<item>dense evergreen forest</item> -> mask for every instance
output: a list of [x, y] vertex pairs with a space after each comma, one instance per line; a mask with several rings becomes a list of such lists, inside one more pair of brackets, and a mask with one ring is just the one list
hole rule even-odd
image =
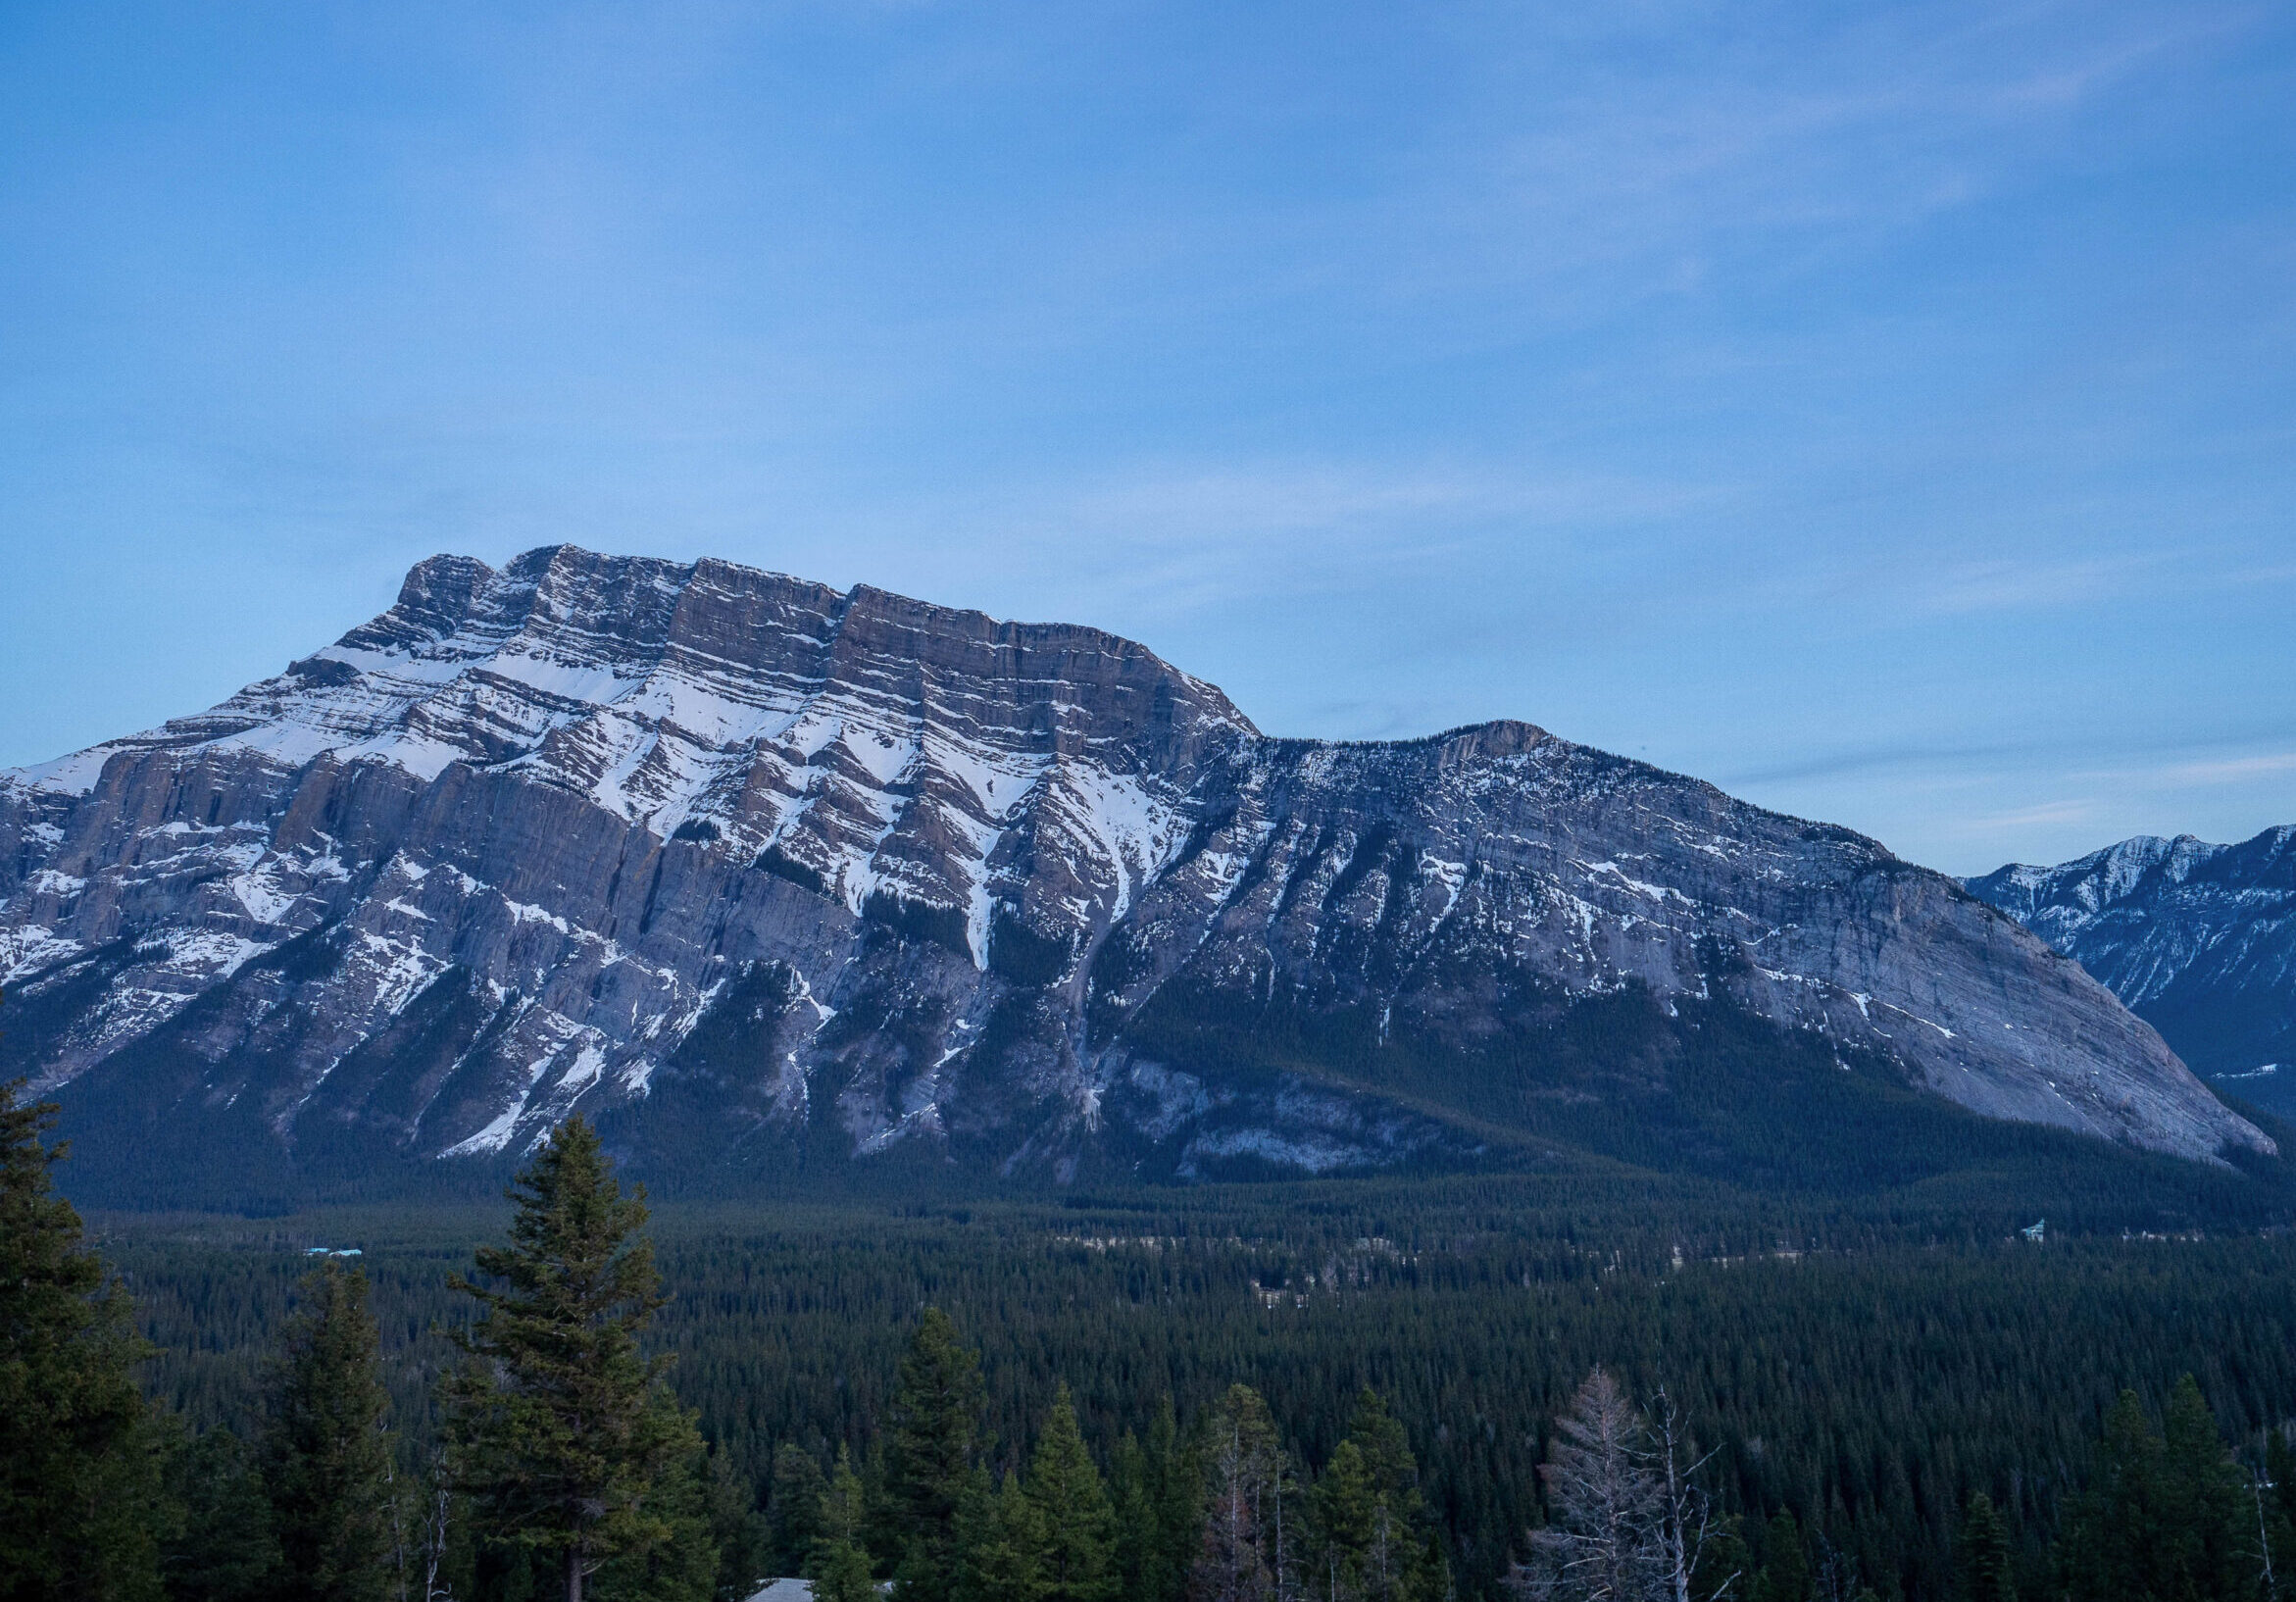
[[[1752, 1195], [1617, 1170], [988, 1200], [684, 1205], [640, 1220], [591, 1139], [593, 1208], [631, 1277], [602, 1290], [590, 1324], [622, 1330], [620, 1356], [574, 1367], [618, 1374], [642, 1459], [628, 1522], [584, 1576], [589, 1597], [735, 1597], [767, 1573], [810, 1572], [827, 1597], [892, 1578], [909, 1602], [1052, 1597], [1594, 1595], [1572, 1483], [1633, 1485], [1635, 1541], [1603, 1547], [1627, 1595], [1844, 1598], [2274, 1596], [2296, 1588], [2295, 1473], [2277, 1473], [2296, 1403], [2296, 1241], [2272, 1215], [2272, 1186], [2169, 1164], [2151, 1188], [2068, 1188], [2043, 1241], [1981, 1188], [1843, 1200]], [[567, 1556], [517, 1515], [516, 1405], [472, 1377], [518, 1372], [522, 1266], [548, 1249], [529, 1183], [518, 1207], [341, 1210], [266, 1219], [94, 1215], [69, 1289], [86, 1375], [134, 1371], [153, 1406], [133, 1422], [117, 1392], [109, 1490], [81, 1495], [120, 1573], [0, 1584], [0, 1594], [236, 1598], [369, 1594], [339, 1578], [299, 1593], [278, 1565], [364, 1550], [375, 1594], [501, 1602], [563, 1594]], [[10, 1110], [11, 1239], [70, 1228], [28, 1108]], [[1669, 1465], [1707, 1515], [1705, 1555], [1665, 1584], [1663, 1497]], [[348, 1514], [295, 1485], [360, 1477], [381, 1487]], [[935, 1445], [915, 1439], [923, 1392], [941, 1396]], [[1591, 1417], [1617, 1449], [1580, 1463]], [[270, 1543], [252, 1557], [223, 1536], [262, 1527]], [[2011, 1201], [2030, 1198], [2032, 1173], [2000, 1178]], [[331, 1517], [365, 1533], [316, 1540]]]

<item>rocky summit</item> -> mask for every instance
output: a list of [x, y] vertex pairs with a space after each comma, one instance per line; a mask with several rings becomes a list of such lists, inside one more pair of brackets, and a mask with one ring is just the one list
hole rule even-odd
[[2233, 845], [2141, 835], [2054, 868], [2012, 864], [1968, 883], [1971, 891], [2017, 917], [2063, 953], [2073, 958], [2162, 1032], [2188, 1064], [2215, 1082], [2284, 1116], [2296, 1113], [2296, 827], [2283, 825]]
[[1514, 1162], [1557, 1140], [1657, 1160], [1670, 1148], [1725, 1160], [1713, 1106], [1761, 1123], [1840, 1083], [2205, 1161], [2272, 1149], [2108, 990], [2007, 915], [1851, 831], [1764, 812], [1703, 784], [1506, 721], [1390, 744], [1269, 738], [1220, 692], [1133, 643], [1084, 627], [1009, 624], [863, 587], [848, 592], [725, 563], [609, 558], [562, 545], [493, 568], [452, 555], [420, 564], [383, 615], [204, 714], [0, 777], [0, 967], [10, 983], [0, 1053], [66, 1103], [82, 1163], [124, 1194], [172, 1196], [172, 1176], [465, 1171], [524, 1151], [570, 1110], [590, 1111], [645, 1171], [669, 1178], [910, 1163], [1058, 1181], [1109, 1173], [1173, 1177]]

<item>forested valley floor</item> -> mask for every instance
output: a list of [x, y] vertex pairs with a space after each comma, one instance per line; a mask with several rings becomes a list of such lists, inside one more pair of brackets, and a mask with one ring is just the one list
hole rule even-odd
[[[2038, 1243], [2017, 1232], [2018, 1216], [1953, 1206], [1733, 1206], [1650, 1180], [1534, 1177], [1246, 1187], [1033, 1201], [670, 1207], [650, 1224], [666, 1301], [647, 1336], [728, 1478], [773, 1527], [775, 1456], [792, 1445], [827, 1475], [843, 1450], [866, 1477], [882, 1457], [899, 1362], [925, 1307], [939, 1308], [981, 1362], [990, 1470], [1023, 1470], [1061, 1384], [1100, 1464], [1152, 1435], [1168, 1403], [1184, 1431], [1241, 1382], [1257, 1391], [1304, 1486], [1330, 1463], [1366, 1388], [1382, 1396], [1408, 1441], [1457, 1596], [1494, 1596], [1549, 1513], [1538, 1471], [1574, 1390], [1598, 1364], [1644, 1404], [1664, 1390], [1691, 1431], [1719, 1513], [1734, 1520], [1751, 1567], [1733, 1594], [1749, 1595], [1782, 1530], [1799, 1533], [1811, 1595], [1961, 1596], [1956, 1550], [1974, 1494], [1996, 1507], [2021, 1596], [2063, 1595], [2061, 1539], [2075, 1498], [2096, 1479], [2100, 1435], [2124, 1389], [2156, 1417], [2190, 1374], [2233, 1457], [2253, 1467], [2296, 1412], [2296, 1237], [2249, 1221], [2115, 1232], [2054, 1225]], [[97, 1215], [90, 1232], [132, 1295], [141, 1328], [159, 1350], [146, 1369], [149, 1391], [192, 1427], [254, 1428], [271, 1352], [313, 1246], [359, 1250], [372, 1289], [395, 1436], [411, 1476], [436, 1425], [437, 1386], [476, 1307], [448, 1283], [506, 1224], [505, 1209], [330, 1211], [266, 1220]], [[769, 1549], [760, 1561], [790, 1570], [804, 1554]]]

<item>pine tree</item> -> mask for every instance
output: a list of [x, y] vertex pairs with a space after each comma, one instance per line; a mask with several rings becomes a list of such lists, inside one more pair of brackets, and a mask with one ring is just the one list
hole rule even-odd
[[1103, 1481], [1082, 1441], [1068, 1385], [1058, 1385], [1053, 1408], [1030, 1464], [1025, 1492], [1043, 1525], [1042, 1573], [1046, 1602], [1108, 1602], [1116, 1593], [1114, 1512]]
[[1193, 1602], [1260, 1602], [1289, 1594], [1288, 1571], [1299, 1532], [1284, 1532], [1288, 1468], [1267, 1404], [1250, 1386], [1232, 1384], [1209, 1420], [1204, 1446], [1203, 1522], [1186, 1592]]
[[53, 1191], [53, 1167], [67, 1155], [63, 1143], [48, 1144], [59, 1110], [52, 1103], [24, 1103], [21, 1081], [0, 1084], [0, 1598], [71, 1597], [76, 1602], [126, 1602], [158, 1593], [159, 1437], [149, 1423], [134, 1372], [150, 1351], [133, 1333], [130, 1304], [83, 1242], [78, 1214]]
[[1749, 1596], [1755, 1568], [1752, 1551], [1740, 1531], [1738, 1519], [1718, 1519], [1694, 1564], [1685, 1588], [1690, 1597], [1706, 1602], [1728, 1597], [1733, 1602]]
[[1751, 1591], [1751, 1602], [1808, 1602], [1812, 1594], [1812, 1576], [1808, 1554], [1799, 1526], [1790, 1511], [1781, 1507], [1770, 1522], [1763, 1539], [1763, 1563]]
[[1316, 1484], [1312, 1499], [1313, 1522], [1307, 1583], [1310, 1593], [1328, 1602], [1365, 1596], [1368, 1560], [1373, 1544], [1378, 1504], [1362, 1448], [1352, 1436], [1340, 1442]]
[[718, 1574], [715, 1592], [719, 1602], [742, 1602], [756, 1590], [759, 1579], [775, 1577], [770, 1566], [770, 1532], [766, 1516], [758, 1509], [755, 1484], [735, 1468], [727, 1453], [713, 1449], [709, 1455], [705, 1477], [711, 1537], [718, 1552]]
[[2230, 1598], [2253, 1590], [2261, 1568], [2248, 1484], [2229, 1453], [2194, 1377], [2187, 1373], [2178, 1380], [2164, 1411], [2160, 1521], [2163, 1533], [2163, 1580], [2170, 1594]]
[[2163, 1443], [2153, 1430], [2135, 1392], [2124, 1389], [2109, 1412], [2088, 1485], [2070, 1507], [2062, 1543], [2067, 1595], [2074, 1602], [2117, 1602], [2157, 1594], [2158, 1510]]
[[1159, 1542], [1155, 1515], [1155, 1477], [1147, 1452], [1134, 1432], [1128, 1429], [1122, 1433], [1110, 1460], [1110, 1490], [1115, 1513], [1115, 1550], [1121, 1592], [1127, 1597], [1163, 1602], [1163, 1595], [1148, 1576]]
[[1357, 1398], [1347, 1437], [1358, 1449], [1372, 1499], [1367, 1542], [1363, 1550], [1363, 1587], [1371, 1602], [1437, 1602], [1449, 1588], [1448, 1567], [1419, 1485], [1418, 1466], [1403, 1427], [1377, 1392], [1366, 1387]]
[[823, 1498], [829, 1487], [816, 1458], [794, 1443], [784, 1442], [775, 1451], [767, 1517], [767, 1566], [774, 1576], [795, 1576], [801, 1572], [821, 1532]]
[[1957, 1578], [1963, 1602], [2016, 1602], [2008, 1528], [1985, 1492], [1972, 1492], [1955, 1546]]
[[958, 1602], [1041, 1602], [1048, 1590], [1044, 1560], [1051, 1543], [1043, 1511], [1015, 1476], [1007, 1475], [994, 1490], [986, 1470], [974, 1470], [959, 1515], [961, 1567], [952, 1592]]
[[561, 1126], [510, 1192], [517, 1205], [509, 1246], [480, 1249], [477, 1267], [507, 1288], [492, 1289], [456, 1277], [452, 1284], [478, 1299], [486, 1317], [456, 1339], [467, 1359], [445, 1384], [450, 1477], [493, 1540], [522, 1546], [553, 1562], [567, 1602], [581, 1602], [584, 1580], [609, 1559], [670, 1538], [671, 1523], [655, 1505], [655, 1481], [690, 1449], [691, 1422], [652, 1401], [668, 1360], [640, 1358], [636, 1333], [662, 1302], [649, 1245], [640, 1232], [647, 1216], [641, 1193], [624, 1196], [593, 1129], [578, 1116]]
[[2255, 1594], [2263, 1567], [2256, 1492], [2227, 1451], [2196, 1381], [2187, 1374], [2174, 1387], [2160, 1430], [2156, 1432], [2135, 1393], [2124, 1391], [2109, 1414], [2090, 1481], [2069, 1510], [2060, 1547], [2067, 1595], [2076, 1602], [2231, 1597]]
[[1356, 1442], [1374, 1493], [1397, 1503], [1399, 1510], [1409, 1512], [1416, 1508], [1419, 1495], [1417, 1463], [1410, 1449], [1406, 1432], [1379, 1392], [1367, 1387], [1357, 1395], [1346, 1437]]
[[985, 1444], [981, 1422], [986, 1396], [976, 1354], [962, 1344], [950, 1320], [938, 1308], [925, 1308], [900, 1364], [887, 1452], [885, 1496], [888, 1527], [900, 1552], [895, 1574], [895, 1602], [948, 1602], [956, 1570], [958, 1502]]
[[1201, 1473], [1180, 1433], [1170, 1394], [1163, 1396], [1144, 1443], [1127, 1433], [1119, 1444], [1113, 1475], [1118, 1520], [1117, 1549], [1123, 1595], [1130, 1602], [1178, 1602], [1183, 1595], [1201, 1520], [1199, 1503]]
[[650, 1427], [660, 1438], [676, 1442], [653, 1477], [647, 1496], [647, 1509], [667, 1527], [664, 1538], [625, 1549], [599, 1567], [596, 1588], [599, 1595], [617, 1602], [713, 1602], [718, 1588], [720, 1554], [709, 1498], [707, 1453], [691, 1413], [681, 1408], [666, 1387], [657, 1387], [649, 1394]]
[[841, 1447], [833, 1475], [822, 1496], [818, 1533], [805, 1570], [812, 1581], [815, 1602], [877, 1602], [872, 1562], [864, 1545], [866, 1515], [862, 1482], [853, 1470], [849, 1449]]
[[231, 1430], [218, 1426], [184, 1441], [172, 1456], [167, 1477], [169, 1497], [178, 1512], [175, 1524], [161, 1551], [162, 1576], [170, 1602], [267, 1602], [277, 1583], [280, 1556], [269, 1500], [254, 1452]]
[[378, 1329], [369, 1309], [367, 1277], [329, 1261], [303, 1277], [298, 1288], [299, 1310], [285, 1329], [274, 1370], [262, 1452], [263, 1470], [280, 1552], [280, 1595], [301, 1602], [382, 1602], [392, 1585], [391, 1456], [384, 1422], [389, 1402], [378, 1373]]

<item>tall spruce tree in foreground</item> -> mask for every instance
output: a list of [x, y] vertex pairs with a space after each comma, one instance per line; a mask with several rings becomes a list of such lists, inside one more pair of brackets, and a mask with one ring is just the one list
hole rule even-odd
[[1190, 1444], [1181, 1437], [1172, 1397], [1163, 1396], [1144, 1442], [1127, 1432], [1120, 1441], [1112, 1463], [1113, 1496], [1117, 1518], [1116, 1559], [1121, 1577], [1120, 1593], [1129, 1602], [1180, 1602], [1195, 1554], [1201, 1520], [1202, 1467]]
[[391, 1458], [384, 1423], [388, 1400], [378, 1373], [378, 1329], [369, 1308], [367, 1277], [329, 1261], [304, 1277], [298, 1288], [299, 1309], [286, 1327], [274, 1371], [261, 1457], [280, 1557], [277, 1594], [286, 1602], [381, 1602], [392, 1591]]
[[[1332, 1485], [1328, 1498], [1319, 1484], [1319, 1503], [1330, 1509], [1318, 1529], [1326, 1579], [1352, 1557], [1366, 1602], [1438, 1602], [1449, 1588], [1448, 1567], [1419, 1485], [1418, 1468], [1403, 1427], [1377, 1392], [1367, 1388], [1358, 1395], [1347, 1436], [1324, 1471]], [[1341, 1537], [1354, 1477], [1361, 1475], [1364, 1498], [1352, 1539]]]
[[784, 1442], [775, 1450], [766, 1521], [766, 1569], [774, 1577], [793, 1577], [801, 1574], [822, 1531], [822, 1503], [829, 1485], [814, 1456], [794, 1443]]
[[1007, 1474], [998, 1487], [985, 1469], [974, 1470], [958, 1513], [959, 1572], [951, 1592], [957, 1602], [1041, 1602], [1049, 1595], [1044, 1563], [1049, 1545], [1044, 1514], [1015, 1475]]
[[168, 1495], [177, 1514], [162, 1551], [162, 1577], [170, 1602], [271, 1602], [278, 1580], [279, 1549], [273, 1527], [271, 1506], [255, 1453], [233, 1432], [220, 1425], [180, 1443], [168, 1468]]
[[952, 1321], [939, 1309], [927, 1307], [899, 1365], [886, 1459], [885, 1519], [899, 1550], [894, 1592], [896, 1602], [949, 1602], [959, 1571], [958, 1510], [984, 1446], [982, 1419], [986, 1396], [977, 1355], [961, 1343]]
[[866, 1516], [863, 1485], [852, 1465], [849, 1449], [841, 1446], [833, 1474], [821, 1497], [818, 1534], [805, 1571], [812, 1583], [815, 1602], [875, 1602], [876, 1594], [871, 1559], [863, 1543]]
[[706, 1488], [712, 1533], [718, 1552], [717, 1599], [721, 1602], [742, 1602], [758, 1588], [758, 1580], [780, 1574], [771, 1567], [771, 1532], [766, 1514], [758, 1507], [756, 1486], [723, 1450], [712, 1449], [707, 1462]]
[[2007, 1527], [1988, 1495], [1981, 1491], [1972, 1493], [1954, 1547], [1957, 1580], [1962, 1602], [2016, 1602], [2011, 1550]]
[[1376, 1498], [1360, 1445], [1352, 1438], [1342, 1440], [1326, 1464], [1311, 1497], [1311, 1535], [1306, 1573], [1307, 1590], [1327, 1602], [1366, 1596], [1370, 1554], [1378, 1537]]
[[[656, 1386], [648, 1395], [652, 1429], [674, 1443], [649, 1483], [645, 1509], [665, 1526], [664, 1538], [627, 1547], [602, 1565], [593, 1585], [597, 1596], [617, 1602], [714, 1602], [720, 1577], [722, 1550], [711, 1505], [708, 1455], [691, 1414], [681, 1408], [666, 1386]], [[744, 1585], [734, 1602], [746, 1597], [754, 1585]]]
[[484, 1317], [456, 1339], [466, 1358], [442, 1388], [449, 1437], [447, 1473], [488, 1536], [549, 1559], [568, 1602], [580, 1602], [587, 1577], [615, 1557], [640, 1553], [673, 1535], [668, 1481], [695, 1448], [690, 1417], [655, 1397], [668, 1359], [642, 1359], [636, 1334], [663, 1301], [649, 1244], [640, 1233], [647, 1215], [641, 1194], [624, 1196], [592, 1126], [578, 1116], [560, 1126], [509, 1193], [517, 1205], [508, 1246], [481, 1248], [475, 1261], [500, 1290], [456, 1277], [452, 1283], [480, 1301]]
[[2074, 1602], [2183, 1602], [2189, 1598], [2246, 1598], [2259, 1594], [2263, 1563], [2253, 1490], [2225, 1448], [2196, 1381], [2189, 1374], [2178, 1380], [2165, 1412], [2164, 1428], [2156, 1431], [2136, 1394], [2125, 1390], [2110, 1412], [2089, 1484], [2070, 1507], [2060, 1547], [2067, 1594]]
[[82, 1243], [80, 1219], [53, 1189], [52, 1169], [67, 1153], [63, 1143], [48, 1143], [59, 1111], [53, 1103], [25, 1103], [18, 1081], [0, 1084], [0, 1598], [130, 1602], [157, 1594], [157, 1444], [133, 1372], [150, 1350], [133, 1334], [129, 1302]]
[[1813, 1579], [1807, 1547], [1801, 1527], [1789, 1510], [1781, 1507], [1772, 1518], [1763, 1535], [1763, 1563], [1750, 1591], [1751, 1602], [1811, 1602]]
[[1043, 1526], [1041, 1569], [1046, 1602], [1112, 1602], [1117, 1590], [1114, 1510], [1101, 1477], [1082, 1440], [1069, 1388], [1064, 1381], [1058, 1386], [1053, 1408], [1030, 1463], [1026, 1493]]

